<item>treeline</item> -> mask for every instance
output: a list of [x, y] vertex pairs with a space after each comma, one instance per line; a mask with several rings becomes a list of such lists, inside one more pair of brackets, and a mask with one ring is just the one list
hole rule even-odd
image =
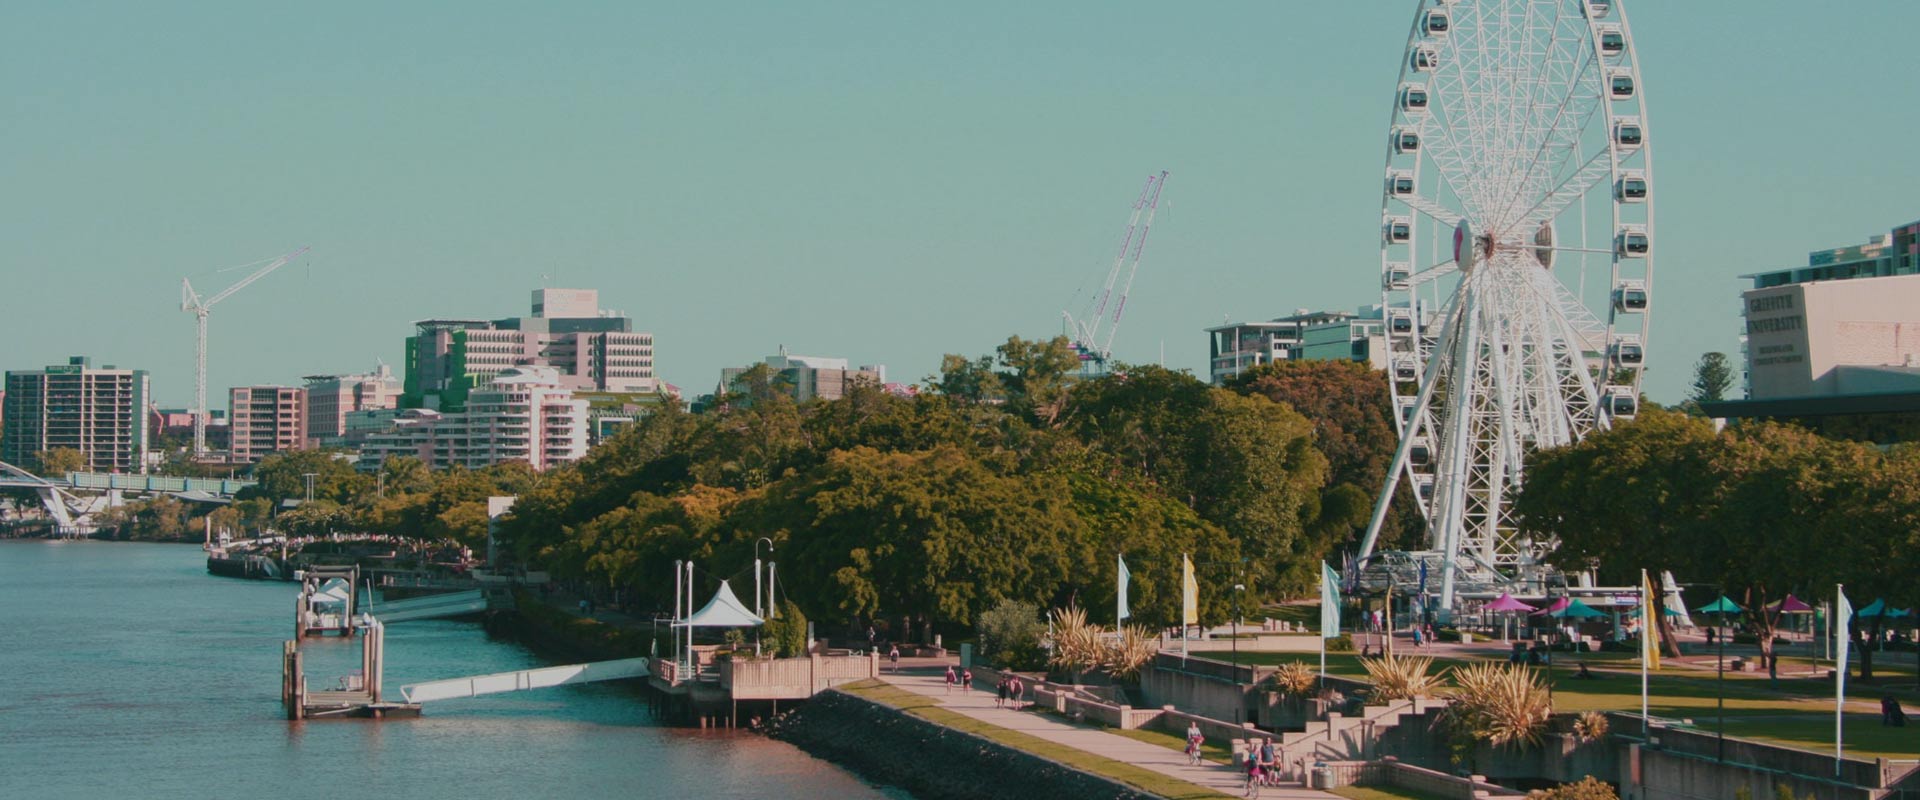
[[[1743, 423], [1718, 432], [1711, 421], [1653, 408], [1628, 424], [1590, 435], [1578, 444], [1531, 454], [1526, 483], [1514, 500], [1514, 509], [1524, 531], [1560, 540], [1549, 561], [1565, 569], [1597, 569], [1601, 580], [1611, 585], [1634, 585], [1641, 569], [1670, 569], [1681, 582], [1720, 588], [1745, 608], [1768, 656], [1779, 613], [1752, 613], [1792, 593], [1814, 604], [1833, 598], [1835, 585], [1842, 583], [1857, 608], [1883, 598], [1891, 607], [1910, 608], [1920, 599], [1913, 576], [1920, 573], [1920, 448], [1909, 446], [1883, 451], [1869, 444], [1823, 438], [1798, 427], [1771, 423]], [[1862, 636], [1877, 634], [1885, 617], [1861, 619]], [[1871, 676], [1870, 650], [1862, 649], [1864, 672]]]
[[[1039, 343], [1015, 337], [986, 358], [947, 357], [926, 393], [900, 398], [871, 385], [854, 386], [843, 399], [796, 404], [768, 370], [756, 368], [702, 414], [663, 409], [604, 442], [579, 463], [549, 471], [501, 522], [500, 535], [520, 563], [670, 605], [674, 560], [691, 558], [709, 575], [749, 585], [756, 540], [772, 540], [783, 593], [813, 617], [828, 620], [888, 619], [919, 625], [968, 625], [1003, 599], [1088, 608], [1096, 620], [1112, 613], [1118, 554], [1129, 563], [1134, 623], [1175, 625], [1179, 614], [1180, 554], [1192, 554], [1200, 578], [1203, 619], [1222, 622], [1232, 609], [1234, 584], [1246, 587], [1242, 607], [1310, 587], [1319, 559], [1363, 524], [1393, 440], [1382, 376], [1355, 364], [1313, 364], [1266, 368], [1223, 390], [1157, 366], [1126, 366], [1105, 377], [1080, 380], [1078, 359], [1064, 338]], [[1338, 411], [1313, 422], [1279, 399]]]

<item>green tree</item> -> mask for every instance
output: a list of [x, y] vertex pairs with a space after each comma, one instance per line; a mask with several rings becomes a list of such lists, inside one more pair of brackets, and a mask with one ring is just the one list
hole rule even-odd
[[[1313, 524], [1316, 536], [1338, 544], [1351, 536], [1371, 516], [1373, 500], [1383, 486], [1399, 438], [1393, 422], [1385, 373], [1354, 361], [1284, 361], [1256, 367], [1231, 379], [1226, 387], [1242, 394], [1258, 395], [1293, 408], [1313, 423], [1313, 445], [1328, 461], [1328, 478], [1322, 493], [1322, 517]], [[1383, 529], [1381, 546], [1411, 548], [1421, 542], [1425, 524], [1407, 486], [1399, 482]]]
[[1733, 385], [1733, 370], [1725, 354], [1717, 352], [1710, 352], [1703, 355], [1695, 365], [1694, 378], [1690, 386], [1687, 399], [1695, 403], [1724, 401], [1727, 392]]
[[1014, 335], [996, 349], [999, 363], [1007, 370], [999, 373], [999, 382], [1007, 392], [1009, 405], [1018, 413], [1024, 414], [1043, 427], [1052, 427], [1062, 422], [1081, 361], [1065, 335], [1045, 341], [1026, 340]]
[[371, 477], [356, 472], [351, 461], [338, 451], [327, 449], [306, 449], [271, 453], [253, 467], [256, 485], [240, 492], [239, 498], [264, 497], [277, 505], [287, 499], [306, 499], [307, 493], [306, 474], [314, 474], [313, 498], [329, 500], [337, 504], [349, 504], [372, 486]]
[[1045, 628], [1037, 604], [1007, 598], [981, 614], [976, 623], [977, 641], [981, 659], [987, 663], [1006, 664], [1018, 669], [1030, 669], [1044, 665], [1045, 656], [1040, 646], [1040, 638]]
[[43, 477], [56, 478], [64, 477], [67, 473], [85, 471], [88, 467], [88, 461], [85, 453], [77, 449], [69, 448], [54, 448], [34, 452], [33, 456], [35, 471]]

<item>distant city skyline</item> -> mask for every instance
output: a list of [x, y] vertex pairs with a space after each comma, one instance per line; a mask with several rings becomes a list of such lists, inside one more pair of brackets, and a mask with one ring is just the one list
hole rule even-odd
[[[891, 380], [915, 381], [937, 370], [942, 353], [985, 354], [1008, 336], [1055, 336], [1078, 288], [1100, 280], [1141, 179], [1171, 169], [1155, 234], [1113, 349], [1119, 361], [1158, 362], [1207, 378], [1206, 327], [1377, 303], [1379, 176], [1389, 102], [1414, 3], [1246, 3], [1192, 7], [1149, 3], [935, 7], [839, 2], [801, 8], [608, 3], [546, 7], [464, 3], [458, 15], [362, 2], [284, 9], [242, 4], [7, 7], [0, 11], [0, 94], [7, 98], [9, 146], [0, 152], [0, 233], [9, 300], [4, 369], [36, 369], [78, 356], [149, 372], [159, 406], [192, 404], [193, 319], [177, 309], [182, 276], [208, 295], [247, 273], [218, 271], [311, 245], [313, 252], [221, 303], [210, 319], [209, 405], [235, 385], [300, 385], [301, 376], [401, 366], [416, 319], [519, 316], [535, 287], [589, 288], [655, 338], [657, 376], [697, 396], [729, 368], [788, 349], [888, 366]], [[1628, 2], [1659, 166], [1659, 254], [1646, 390], [1658, 402], [1678, 402], [1703, 351], [1738, 354], [1741, 275], [1803, 263], [1808, 252], [1858, 242], [1920, 217], [1920, 170], [1904, 143], [1919, 121], [1907, 56], [1920, 5], [1882, 0], [1818, 8], [1765, 0], [1733, 6]]]

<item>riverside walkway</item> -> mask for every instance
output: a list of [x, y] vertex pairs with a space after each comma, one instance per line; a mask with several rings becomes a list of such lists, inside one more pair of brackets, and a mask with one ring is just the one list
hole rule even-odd
[[[900, 688], [937, 701], [942, 707], [981, 721], [1147, 769], [1234, 797], [1244, 796], [1245, 777], [1238, 769], [1218, 764], [1189, 765], [1183, 752], [1117, 735], [1087, 726], [1073, 724], [1043, 713], [995, 707], [993, 687], [975, 687], [974, 692], [948, 691], [944, 679], [944, 661], [941, 666], [906, 666], [899, 672], [883, 672], [881, 679]], [[1303, 788], [1297, 784], [1262, 787], [1259, 797], [1287, 800], [1334, 800], [1337, 795]]]

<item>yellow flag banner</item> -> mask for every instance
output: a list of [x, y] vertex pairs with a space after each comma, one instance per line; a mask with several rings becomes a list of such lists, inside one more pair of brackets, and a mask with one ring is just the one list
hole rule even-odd
[[1193, 565], [1189, 556], [1183, 553], [1182, 578], [1182, 625], [1197, 625], [1199, 621], [1198, 614], [1198, 586], [1195, 578]]
[[1643, 657], [1646, 661], [1648, 668], [1658, 670], [1660, 666], [1659, 626], [1664, 614], [1664, 608], [1652, 579], [1643, 571], [1644, 606], [1642, 610], [1643, 628]]

